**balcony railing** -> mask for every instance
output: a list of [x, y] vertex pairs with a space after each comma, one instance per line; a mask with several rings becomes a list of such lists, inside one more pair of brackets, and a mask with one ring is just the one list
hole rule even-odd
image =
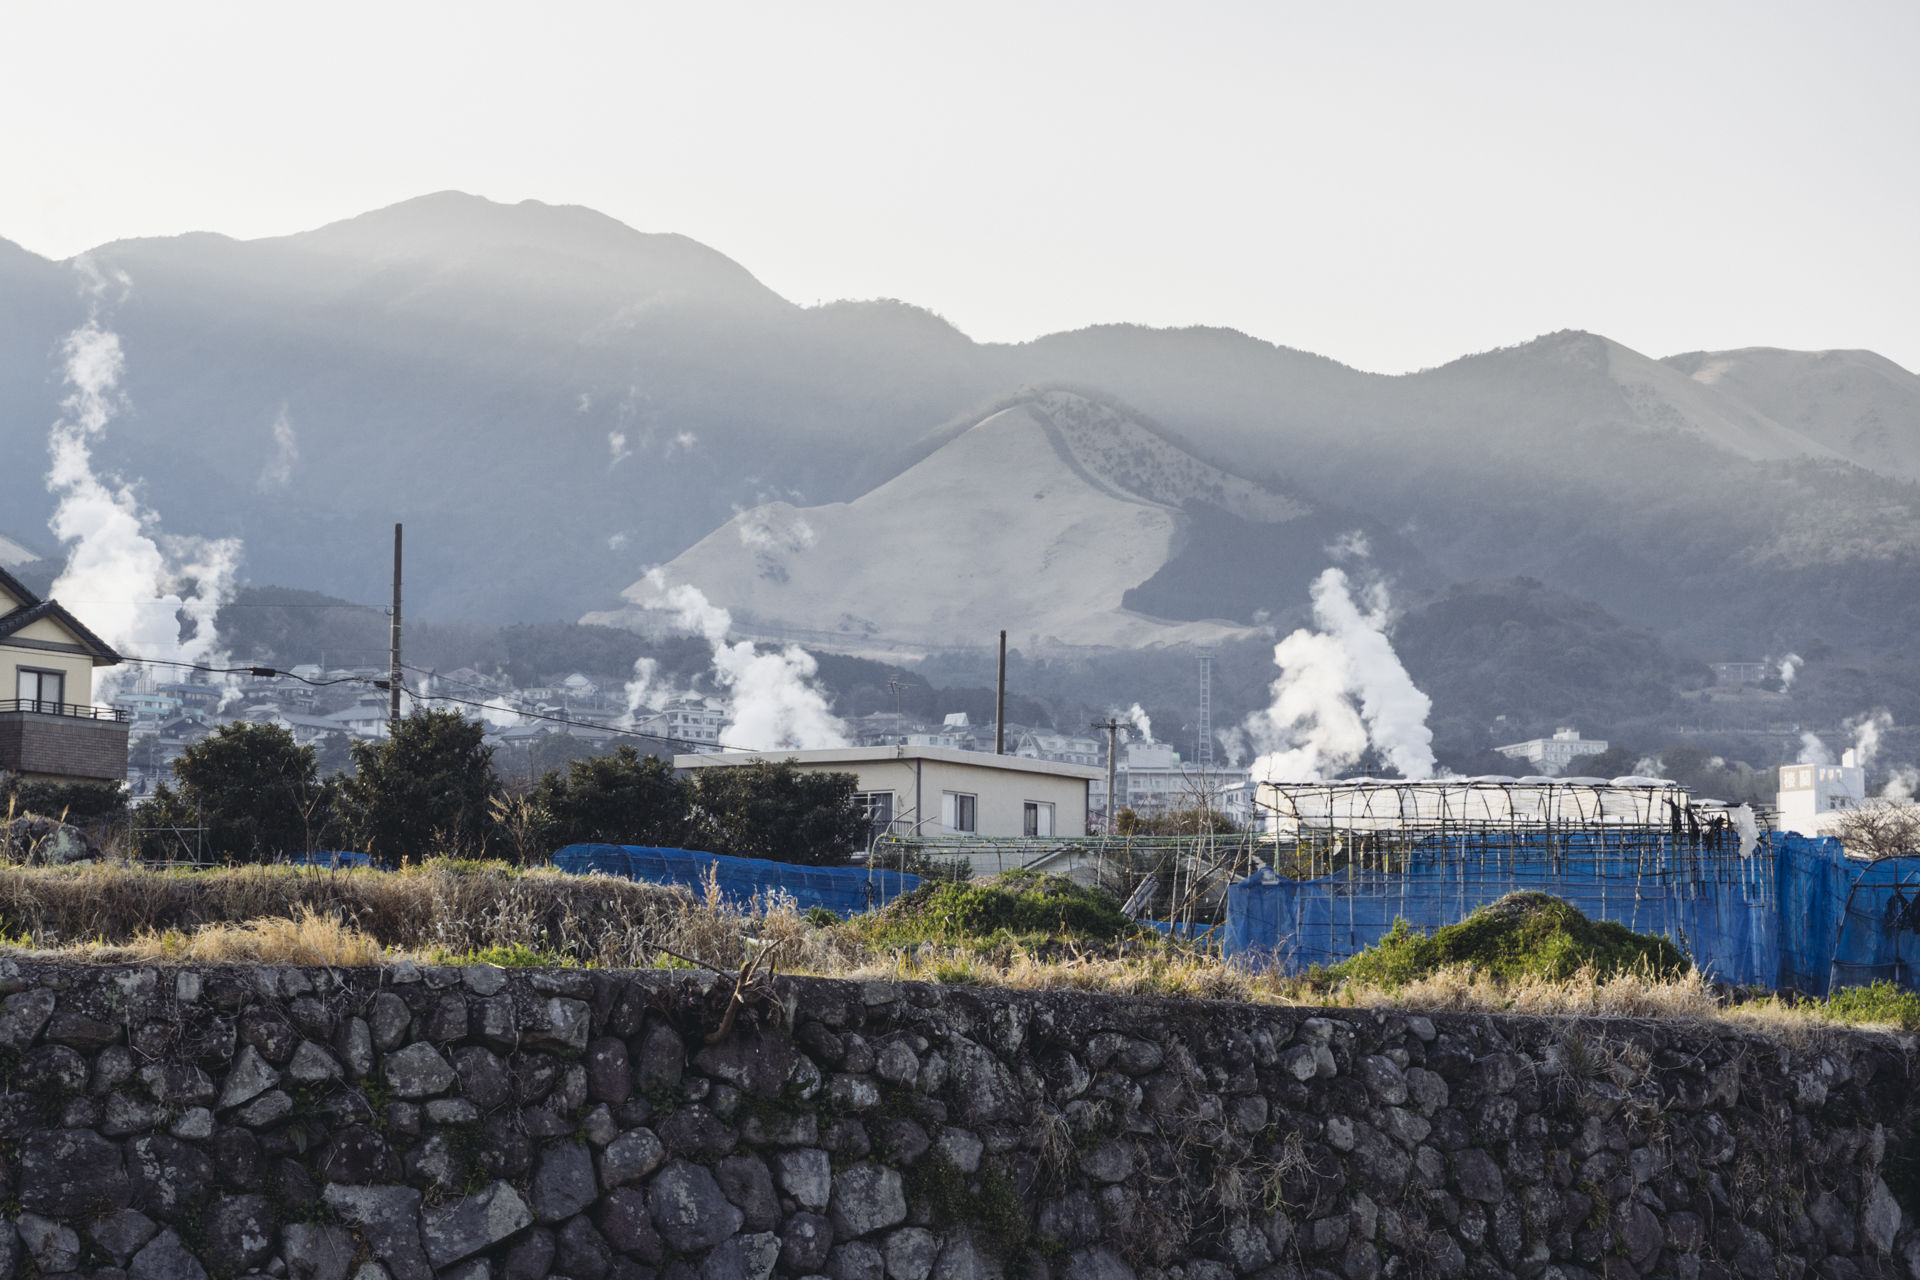
[[35, 699], [0, 700], [0, 713], [13, 712], [28, 712], [95, 720], [124, 721], [130, 718], [129, 713], [121, 708], [96, 706]]

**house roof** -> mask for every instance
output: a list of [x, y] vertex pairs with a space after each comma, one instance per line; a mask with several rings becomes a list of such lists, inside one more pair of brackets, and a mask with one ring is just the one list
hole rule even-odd
[[51, 599], [43, 600], [4, 569], [0, 567], [0, 588], [25, 603], [0, 617], [0, 641], [34, 623], [43, 619], [53, 620], [70, 633], [91, 658], [95, 666], [118, 665], [123, 658], [57, 602]]
[[1061, 762], [939, 747], [911, 745], [760, 752], [729, 751], [709, 754], [675, 755], [675, 768], [692, 769], [750, 764], [760, 761], [792, 761], [802, 766], [874, 764], [898, 760], [919, 760], [979, 768], [1054, 775], [1078, 780], [1104, 778], [1104, 770]]

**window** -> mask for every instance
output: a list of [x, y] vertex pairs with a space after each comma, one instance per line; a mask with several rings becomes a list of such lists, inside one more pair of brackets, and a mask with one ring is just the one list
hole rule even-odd
[[42, 704], [45, 710], [56, 711], [64, 700], [64, 674], [59, 672], [18, 668], [16, 697], [23, 703]]
[[1053, 827], [1054, 806], [1050, 803], [1028, 801], [1024, 803], [1023, 834], [1028, 837], [1050, 837], [1054, 834]]
[[871, 836], [877, 836], [889, 831], [894, 815], [894, 795], [891, 791], [855, 793], [854, 800], [863, 807], [869, 823]]
[[976, 831], [976, 795], [959, 793], [942, 793], [942, 826], [946, 831], [972, 833]]

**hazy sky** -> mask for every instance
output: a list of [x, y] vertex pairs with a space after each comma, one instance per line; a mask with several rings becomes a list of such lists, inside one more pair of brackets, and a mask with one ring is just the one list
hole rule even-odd
[[59, 258], [112, 238], [212, 229], [243, 237], [287, 233], [442, 188], [592, 206], [646, 231], [679, 231], [726, 252], [796, 302], [891, 295], [933, 308], [979, 339], [1011, 340], [1102, 321], [1225, 325], [1381, 372], [1418, 368], [1562, 327], [1595, 329], [1654, 356], [1709, 346], [1869, 347], [1920, 370], [1920, 4], [1845, 4], [1088, 3], [818, 4], [380, 4], [0, 3], [0, 235]]

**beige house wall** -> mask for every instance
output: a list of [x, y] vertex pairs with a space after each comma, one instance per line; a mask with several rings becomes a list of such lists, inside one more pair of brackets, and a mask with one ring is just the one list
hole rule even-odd
[[[17, 697], [18, 684], [17, 671], [22, 668], [61, 672], [65, 677], [64, 702], [82, 705], [92, 702], [92, 658], [84, 653], [71, 653], [20, 646], [10, 643], [15, 637], [72, 643], [57, 625], [43, 620], [0, 642], [0, 701], [10, 701]], [[43, 627], [52, 627], [56, 634], [52, 637], [36, 634]]]
[[[975, 796], [975, 834], [990, 837], [1019, 837], [1024, 834], [1025, 804], [1031, 802], [1053, 805], [1053, 836], [1080, 837], [1087, 833], [1088, 784], [1097, 770], [1075, 766], [1048, 765], [1040, 770], [949, 759], [954, 756], [975, 756], [984, 761], [1018, 759], [947, 750], [934, 755], [865, 759], [871, 751], [765, 754], [767, 760], [793, 759], [797, 768], [811, 772], [854, 773], [861, 792], [892, 792], [895, 833], [930, 837], [952, 833], [943, 826], [942, 796], [949, 793]], [[724, 756], [682, 755], [674, 761], [679, 768], [727, 767], [719, 761], [746, 762], [763, 756], [729, 753]], [[1023, 767], [1040, 763], [1021, 759]]]

